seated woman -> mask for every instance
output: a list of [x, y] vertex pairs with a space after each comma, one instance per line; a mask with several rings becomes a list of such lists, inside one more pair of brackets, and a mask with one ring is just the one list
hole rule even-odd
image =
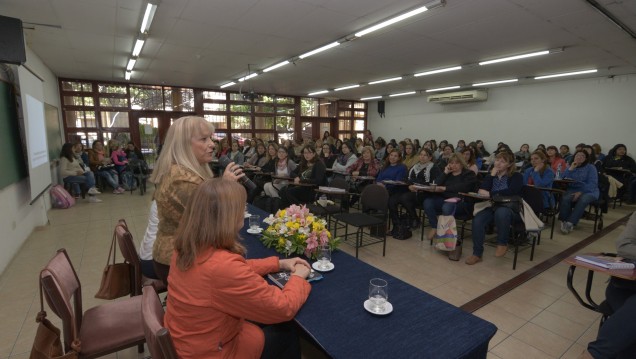
[[245, 168], [254, 168], [256, 169], [261, 168], [266, 165], [269, 160], [265, 145], [262, 143], [258, 143], [256, 147], [255, 153], [243, 164]]
[[559, 219], [562, 221], [561, 226], [561, 231], [564, 235], [570, 233], [583, 215], [587, 206], [598, 199], [600, 194], [598, 186], [598, 174], [594, 165], [588, 163], [589, 154], [581, 149], [574, 154], [572, 163], [563, 174], [563, 178], [573, 179], [575, 182], [569, 184], [567, 190], [562, 196], [560, 206]]
[[[288, 158], [288, 149], [282, 146], [277, 149], [277, 157], [274, 162], [274, 166], [272, 173], [274, 176], [290, 178], [295, 170], [297, 166], [295, 162]], [[272, 181], [264, 184], [264, 191], [267, 196], [272, 197], [280, 197], [280, 191], [288, 185], [289, 181], [286, 179], [279, 179], [273, 178]]]
[[127, 145], [125, 152], [128, 160], [136, 159], [142, 161], [146, 160], [145, 159], [142, 152], [135, 146], [134, 142], [130, 141]]
[[[261, 259], [245, 259], [245, 249], [237, 235], [243, 226], [246, 196], [244, 188], [236, 182], [222, 179], [209, 179], [199, 185], [188, 203], [176, 232], [168, 282], [169, 300], [163, 324], [169, 329], [179, 359], [220, 358], [300, 358], [299, 340], [293, 324], [289, 323], [308, 298], [312, 286], [305, 280], [310, 272], [309, 264], [301, 258], [280, 259], [274, 256]], [[262, 276], [281, 270], [291, 271], [290, 278], [282, 290], [268, 283]]]
[[[377, 177], [382, 167], [379, 161], [374, 156], [374, 152], [372, 146], [366, 146], [362, 148], [361, 156], [353, 165], [349, 167], [348, 172], [350, 176], [350, 184], [353, 192], [357, 193], [361, 193], [362, 191], [368, 184], [373, 183], [373, 180], [360, 178], [358, 177]], [[355, 203], [359, 197], [355, 194], [351, 199], [351, 203]], [[345, 205], [345, 209], [350, 204], [349, 203]]]
[[[618, 358], [636, 358], [636, 320], [636, 282], [611, 276], [605, 292], [607, 302], [613, 313], [603, 324], [600, 328], [596, 339], [588, 344], [587, 349], [579, 357], [583, 359]], [[617, 255], [632, 261], [636, 261], [636, 212], [631, 215], [624, 231], [620, 234], [616, 241]]]
[[[413, 185], [410, 184], [408, 192], [397, 193], [389, 198], [389, 214], [394, 224], [398, 222], [398, 205], [402, 205], [409, 217], [412, 229], [418, 228], [421, 224], [416, 212], [416, 205], [423, 202], [425, 196], [424, 192], [417, 191]], [[432, 162], [433, 156], [433, 152], [427, 148], [422, 148], [419, 153], [418, 157], [419, 161], [412, 166], [408, 173], [408, 182], [415, 184], [428, 185], [441, 174], [441, 170]]]
[[[514, 222], [521, 221], [520, 215], [509, 208], [504, 206], [494, 207], [484, 208], [475, 215], [472, 224], [473, 254], [466, 259], [466, 264], [473, 265], [482, 261], [483, 251], [483, 244], [485, 239], [486, 229], [493, 221], [497, 229], [497, 246], [495, 254], [496, 257], [501, 257], [506, 254], [510, 225]], [[514, 154], [509, 151], [501, 151], [496, 155], [493, 167], [490, 173], [486, 176], [479, 189], [478, 194], [491, 198], [496, 195], [509, 196], [520, 195], [523, 185], [523, 176], [515, 171], [516, 170]]]
[[404, 148], [405, 148], [404, 153], [404, 157], [403, 162], [407, 167], [409, 169], [416, 163], [418, 162], [419, 158], [419, 156], [417, 156], [412, 143], [405, 143]]
[[558, 179], [562, 178], [567, 165], [566, 161], [561, 157], [557, 148], [557, 147], [552, 145], [547, 147], [546, 152], [548, 157], [548, 161], [552, 169], [555, 174], [555, 178]]
[[302, 150], [302, 158], [298, 166], [292, 175], [294, 177], [294, 183], [284, 188], [281, 194], [284, 206], [286, 207], [292, 204], [305, 204], [313, 201], [315, 197], [315, 188], [318, 186], [326, 185], [326, 168], [324, 164], [319, 158], [313, 145], [305, 145]]
[[257, 147], [257, 143], [256, 139], [252, 138], [253, 139], [246, 139], [244, 142], [244, 146], [242, 150], [240, 151], [244, 154], [244, 159], [249, 159], [256, 153]]
[[[538, 150], [533, 152], [530, 158], [531, 167], [526, 169], [523, 175], [523, 184], [546, 188], [552, 188], [554, 177], [554, 173], [548, 163], [547, 157], [543, 151]], [[543, 190], [543, 204], [544, 208], [551, 208], [554, 204], [554, 199], [551, 193]]]
[[339, 176], [343, 177], [348, 174], [348, 169], [357, 161], [357, 157], [352, 149], [352, 145], [347, 142], [342, 144], [340, 149], [341, 153], [333, 164], [332, 168], [334, 176]]
[[382, 169], [376, 178], [376, 183], [385, 187], [390, 195], [407, 191], [407, 187], [405, 186], [390, 184], [385, 184], [381, 182], [386, 180], [395, 181], [404, 181], [408, 175], [408, 171], [406, 167], [403, 163], [399, 152], [397, 149], [393, 149], [389, 154]]
[[473, 171], [477, 176], [479, 172], [479, 170], [476, 161], [474, 150], [469, 146], [466, 147], [464, 147], [461, 151], [462, 156], [463, 154], [464, 159], [469, 170]]
[[111, 159], [105, 154], [104, 146], [103, 142], [99, 140], [95, 140], [92, 145], [92, 150], [89, 150], [89, 165], [93, 173], [102, 178], [105, 179], [109, 186], [112, 186], [114, 194], [121, 194], [125, 192], [125, 189], [120, 186], [118, 174]]
[[126, 168], [126, 164], [128, 163], [127, 156], [125, 152], [119, 144], [113, 144], [111, 147], [111, 161], [115, 164], [115, 168], [119, 175], [121, 176], [123, 172], [124, 172]]
[[240, 151], [238, 142], [234, 141], [233, 141], [231, 146], [231, 150], [227, 155], [231, 162], [233, 162], [241, 167], [244, 163], [245, 159], [243, 153]]
[[515, 161], [517, 162], [521, 162], [524, 164], [530, 161], [530, 157], [531, 155], [529, 151], [529, 145], [527, 144], [522, 144], [519, 151], [515, 153]]
[[81, 166], [79, 161], [75, 157], [73, 149], [73, 144], [69, 143], [65, 143], [62, 148], [60, 155], [59, 170], [64, 183], [70, 183], [72, 186], [73, 195], [78, 198], [81, 192], [80, 188], [80, 184], [86, 184], [89, 196], [89, 202], [94, 203], [103, 202], [94, 195], [101, 193], [95, 188], [95, 179], [92, 171], [87, 171]]
[[[630, 187], [630, 182], [632, 182], [636, 173], [636, 163], [632, 157], [627, 154], [626, 146], [623, 144], [617, 144], [609, 151], [603, 162], [604, 169], [612, 176], [619, 180], [625, 186]], [[629, 197], [635, 197], [631, 192]]]
[[334, 164], [337, 158], [338, 157], [331, 152], [331, 147], [328, 143], [323, 143], [322, 146], [322, 150], [319, 157], [323, 162], [324, 163], [326, 168], [333, 168], [333, 164]]
[[[454, 149], [452, 144], [445, 144], [443, 149], [439, 157], [436, 161], [435, 164], [442, 170], [447, 166], [448, 162], [449, 159], [454, 152]], [[441, 144], [440, 147], [441, 149]]]
[[466, 164], [462, 155], [454, 153], [448, 158], [448, 163], [434, 181], [435, 187], [424, 197], [423, 206], [426, 215], [432, 227], [427, 236], [429, 240], [434, 238], [437, 228], [437, 215], [468, 214], [472, 212], [472, 204], [467, 202], [461, 202], [459, 206], [455, 201], [446, 201], [447, 199], [459, 197], [459, 192], [469, 192], [474, 191], [477, 185], [477, 178], [474, 172], [468, 169]]

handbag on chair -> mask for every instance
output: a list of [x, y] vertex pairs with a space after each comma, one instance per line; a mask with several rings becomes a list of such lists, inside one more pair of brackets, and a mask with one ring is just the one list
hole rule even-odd
[[118, 298], [127, 295], [131, 294], [131, 266], [128, 262], [116, 263], [116, 259], [117, 243], [116, 235], [114, 232], [106, 266], [104, 269], [100, 286], [98, 291], [95, 296], [96, 298], [109, 300]]

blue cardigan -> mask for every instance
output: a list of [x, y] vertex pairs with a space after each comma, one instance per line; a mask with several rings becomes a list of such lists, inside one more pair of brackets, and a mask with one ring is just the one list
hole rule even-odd
[[566, 192], [567, 193], [581, 192], [585, 194], [592, 194], [597, 200], [599, 196], [598, 179], [598, 173], [594, 165], [586, 164], [585, 166], [576, 168], [571, 171], [569, 165], [562, 177], [575, 180], [576, 182], [569, 184], [568, 188]]
[[[380, 182], [384, 180], [388, 180], [401, 181], [406, 180], [408, 175], [408, 171], [407, 167], [403, 164], [399, 164], [391, 166], [390, 165], [382, 169], [376, 178], [376, 182]], [[387, 184], [386, 187], [390, 193], [395, 186], [393, 185]]]
[[[523, 176], [523, 185], [528, 184], [529, 179], [531, 178], [535, 186], [547, 188], [551, 188], [555, 177], [554, 173], [550, 167], [546, 165], [546, 168], [543, 174], [535, 171], [533, 167], [526, 169]], [[548, 208], [554, 205], [554, 198], [551, 193], [546, 191], [542, 191], [544, 208]]]

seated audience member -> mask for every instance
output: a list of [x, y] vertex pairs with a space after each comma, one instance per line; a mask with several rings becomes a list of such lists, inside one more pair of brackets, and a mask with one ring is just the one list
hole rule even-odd
[[572, 153], [571, 155], [569, 146], [564, 144], [559, 147], [559, 153], [560, 155], [564, 160], [567, 164], [570, 164], [572, 160]]
[[555, 178], [559, 179], [563, 177], [563, 173], [566, 169], [567, 165], [566, 161], [561, 157], [556, 146], [550, 145], [552, 146], [548, 146], [546, 151], [550, 165], [555, 174]]
[[[381, 162], [385, 162], [389, 155], [393, 150], [397, 150], [396, 147], [396, 145], [392, 142], [388, 142], [385, 148], [385, 155]], [[401, 160], [402, 158], [402, 156], [400, 152], [398, 150], [398, 154], [400, 158]]]
[[[402, 192], [392, 195], [389, 199], [389, 213], [393, 223], [397, 223], [398, 219], [398, 205], [402, 205], [406, 211], [409, 217], [412, 230], [418, 228], [421, 224], [416, 212], [417, 203], [423, 203], [425, 192], [418, 192], [414, 186], [410, 184], [408, 192]], [[418, 157], [419, 161], [412, 166], [408, 173], [408, 182], [413, 184], [428, 185], [441, 174], [441, 170], [432, 162], [433, 152], [427, 148], [422, 148], [419, 153]]]
[[465, 140], [459, 140], [455, 149], [455, 152], [458, 153], [462, 153], [464, 148], [466, 147], [466, 145]]
[[244, 163], [244, 167], [249, 168], [261, 168], [266, 165], [270, 158], [268, 156], [265, 145], [262, 143], [258, 143], [260, 144], [256, 144], [254, 154]]
[[106, 156], [103, 141], [97, 140], [92, 143], [92, 150], [89, 150], [89, 165], [93, 173], [102, 178], [113, 188], [113, 194], [121, 194], [125, 192], [125, 189], [120, 186], [118, 174], [110, 157]]
[[142, 273], [145, 277], [153, 279], [160, 279], [156, 274], [154, 270], [152, 252], [157, 233], [159, 221], [156, 202], [153, 198], [151, 202], [147, 227], [140, 245], [139, 252]]
[[475, 153], [474, 153], [473, 149], [469, 146], [463, 148], [461, 152], [460, 152], [463, 156], [467, 166], [472, 171], [477, 175], [479, 172], [479, 168], [476, 163]]
[[135, 146], [134, 142], [130, 141], [127, 145], [125, 152], [128, 160], [136, 159], [142, 161], [146, 160], [145, 159], [141, 151]]
[[547, 152], [546, 146], [544, 144], [540, 143], [541, 144], [538, 144], [536, 149], [534, 150], [542, 150], [543, 152]]
[[[422, 147], [420, 144], [420, 140], [416, 138], [413, 141], [413, 149], [414, 153], [419, 153]], [[429, 145], [430, 147], [430, 142]], [[418, 157], [420, 156], [415, 156]]]
[[226, 155], [226, 157], [231, 150], [231, 146], [229, 141], [228, 138], [222, 138], [220, 142], [220, 148], [217, 152], [217, 158], [221, 158], [219, 157]]
[[[497, 228], [497, 246], [495, 254], [496, 257], [501, 257], [506, 254], [508, 245], [509, 229], [512, 223], [521, 221], [520, 215], [509, 208], [504, 206], [491, 206], [476, 213], [473, 219], [472, 224], [473, 254], [466, 259], [466, 264], [473, 265], [482, 261], [486, 229], [492, 222]], [[496, 195], [509, 196], [520, 195], [523, 185], [523, 176], [515, 171], [516, 169], [514, 155], [511, 151], [501, 151], [496, 155], [493, 167], [480, 186], [478, 194], [492, 198]]]
[[560, 207], [559, 219], [562, 221], [561, 226], [561, 231], [564, 235], [570, 233], [583, 215], [587, 206], [592, 202], [596, 201], [599, 197], [598, 178], [598, 174], [594, 165], [588, 163], [589, 154], [582, 150], [575, 153], [572, 163], [563, 174], [563, 178], [573, 179], [575, 182], [569, 184], [566, 192], [562, 195]]
[[[237, 234], [243, 226], [246, 196], [244, 188], [235, 182], [221, 179], [210, 179], [202, 183], [191, 197], [176, 232], [168, 284], [169, 300], [163, 324], [169, 329], [179, 359], [193, 359], [218, 357], [233, 358], [300, 358], [299, 340], [294, 326], [291, 321], [308, 297], [312, 287], [306, 280], [311, 271], [308, 262], [300, 258], [280, 259], [274, 256], [262, 259], [245, 259], [245, 250]], [[268, 283], [262, 276], [281, 270], [291, 271], [290, 278], [282, 290]]]
[[[381, 163], [374, 156], [372, 146], [367, 146], [362, 149], [360, 158], [358, 158], [354, 164], [348, 168], [348, 174], [351, 176], [350, 179], [351, 190], [355, 193], [361, 193], [366, 186], [374, 182], [373, 180], [360, 178], [361, 177], [376, 177], [382, 168]], [[355, 195], [351, 197], [350, 203], [344, 203], [342, 207], [347, 208], [351, 204], [355, 203], [359, 198], [359, 196]]]
[[231, 147], [231, 149], [227, 155], [231, 162], [233, 162], [238, 165], [242, 166], [245, 160], [243, 153], [240, 151], [238, 142], [237, 141], [233, 141]]
[[356, 138], [355, 141], [355, 145], [354, 145], [356, 149], [356, 153], [361, 153], [364, 146], [363, 141], [361, 138]]
[[512, 152], [508, 145], [502, 142], [499, 142], [496, 149], [493, 153], [491, 153], [489, 157], [484, 159], [484, 162], [488, 171], [490, 171], [491, 170], [495, 160], [497, 154], [504, 151], [508, 152]]
[[606, 155], [602, 153], [602, 151], [601, 147], [598, 143], [594, 143], [592, 146], [594, 150], [598, 160], [602, 161], [601, 162], [605, 160]]
[[313, 145], [305, 145], [302, 151], [302, 159], [292, 175], [294, 184], [291, 184], [282, 191], [281, 196], [284, 206], [286, 207], [292, 204], [304, 204], [314, 201], [316, 193], [315, 190], [318, 186], [327, 185], [326, 174], [326, 168], [324, 164], [319, 158]]
[[462, 155], [453, 153], [449, 158], [446, 166], [441, 171], [437, 178], [430, 178], [435, 184], [433, 189], [425, 195], [423, 203], [423, 208], [431, 226], [428, 236], [429, 241], [433, 238], [436, 232], [438, 222], [437, 215], [469, 214], [472, 210], [472, 203], [460, 202], [458, 206], [455, 201], [445, 201], [448, 199], [459, 197], [459, 192], [469, 192], [474, 191], [477, 185], [477, 178], [474, 172], [468, 169], [466, 164]]
[[632, 157], [627, 154], [626, 146], [623, 144], [617, 144], [610, 150], [605, 158], [604, 163], [604, 167], [607, 169], [611, 169], [615, 168], [627, 170], [633, 174], [636, 173], [636, 163]]
[[323, 142], [327, 141], [328, 138], [332, 136], [331, 135], [329, 131], [327, 130], [325, 131], [324, 131], [322, 139]]
[[74, 146], [73, 151], [74, 149], [75, 157], [78, 158], [82, 162], [85, 167], [89, 167], [89, 163], [88, 154], [84, 150], [84, 146], [81, 142], [77, 142]]
[[332, 168], [334, 176], [339, 176], [343, 177], [348, 174], [348, 169], [357, 161], [357, 157], [352, 150], [352, 146], [349, 142], [344, 142], [341, 147], [341, 152], [333, 163]]
[[331, 148], [329, 144], [323, 143], [322, 148], [322, 150], [320, 154], [320, 158], [323, 162], [325, 165], [325, 167], [331, 169], [337, 158], [337, 156], [331, 152]]
[[119, 144], [113, 144], [111, 147], [111, 159], [115, 165], [115, 168], [120, 176], [124, 172], [126, 168], [126, 164], [128, 163], [127, 157], [125, 152]]
[[477, 139], [476, 144], [478, 151], [478, 156], [482, 158], [486, 158], [490, 156], [490, 154], [485, 148], [482, 140], [478, 140]]
[[408, 190], [405, 186], [401, 186], [390, 184], [384, 184], [381, 182], [386, 180], [399, 181], [403, 181], [407, 178], [408, 172], [407, 167], [403, 164], [398, 149], [394, 149], [389, 154], [385, 162], [383, 167], [376, 178], [377, 184], [385, 187], [390, 195]]
[[382, 162], [385, 159], [386, 155], [386, 142], [383, 138], [379, 137], [375, 140], [374, 145], [376, 151], [375, 154], [376, 159], [377, 159]]
[[[297, 167], [296, 163], [288, 157], [288, 149], [282, 146], [277, 149], [277, 158], [274, 163], [274, 167], [272, 172], [274, 176], [290, 178]], [[280, 197], [280, 191], [289, 184], [289, 180], [285, 179], [279, 179], [273, 178], [272, 181], [264, 184], [264, 191], [267, 196], [272, 197]]]
[[522, 144], [519, 151], [515, 153], [515, 161], [518, 162], [523, 162], [524, 164], [530, 161], [530, 157], [529, 146], [528, 144]]
[[[581, 354], [580, 359], [629, 358], [636, 358], [636, 320], [636, 282], [618, 277], [611, 276], [605, 292], [607, 302], [613, 313], [603, 324], [598, 331], [597, 338], [588, 344], [587, 349]], [[624, 231], [620, 234], [616, 241], [617, 255], [636, 262], [636, 212], [631, 215]]]
[[590, 145], [583, 145], [581, 149], [587, 152], [587, 153], [589, 157], [589, 163], [594, 165], [599, 175], [604, 173], [605, 171], [602, 161], [598, 159], [594, 147]]
[[244, 146], [242, 150], [243, 155], [245, 160], [247, 160], [251, 158], [256, 152], [257, 147], [257, 143], [256, 139], [253, 138], [248, 140], [246, 139], [244, 142]]
[[[334, 143], [333, 153], [337, 155], [343, 154], [342, 153], [342, 149], [343, 141], [339, 139], [336, 139]], [[351, 150], [351, 147], [348, 148]]]
[[[436, 161], [435, 164], [442, 170], [445, 168], [448, 163], [448, 161], [451, 156], [454, 152], [454, 150], [453, 145], [449, 144], [444, 144], [443, 150], [442, 151], [439, 157]], [[442, 147], [442, 143], [440, 143], [440, 150]]]
[[[523, 175], [523, 184], [546, 188], [552, 188], [554, 177], [554, 173], [548, 163], [547, 157], [543, 151], [538, 150], [538, 151], [533, 152], [530, 158], [531, 167], [526, 169]], [[553, 206], [554, 199], [551, 193], [547, 191], [542, 191], [544, 208], [549, 208]]]
[[70, 143], [65, 143], [61, 149], [59, 167], [60, 175], [62, 178], [64, 183], [71, 183], [74, 197], [79, 197], [81, 192], [80, 185], [82, 183], [87, 185], [89, 197], [89, 202], [96, 203], [103, 201], [94, 196], [101, 193], [95, 188], [95, 180], [93, 172], [85, 170], [80, 163], [75, 157], [73, 150], [73, 145]]
[[406, 143], [405, 146], [404, 154], [403, 158], [403, 162], [407, 167], [409, 169], [416, 163], [417, 163], [419, 159], [414, 148], [414, 144], [410, 143]]

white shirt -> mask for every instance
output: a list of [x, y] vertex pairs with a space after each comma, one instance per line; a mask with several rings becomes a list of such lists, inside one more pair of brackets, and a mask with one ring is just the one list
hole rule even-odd
[[156, 201], [152, 199], [150, 210], [147, 227], [142, 241], [140, 246], [139, 253], [141, 260], [153, 260], [152, 254], [154, 241], [155, 241], [157, 233], [159, 220]]

